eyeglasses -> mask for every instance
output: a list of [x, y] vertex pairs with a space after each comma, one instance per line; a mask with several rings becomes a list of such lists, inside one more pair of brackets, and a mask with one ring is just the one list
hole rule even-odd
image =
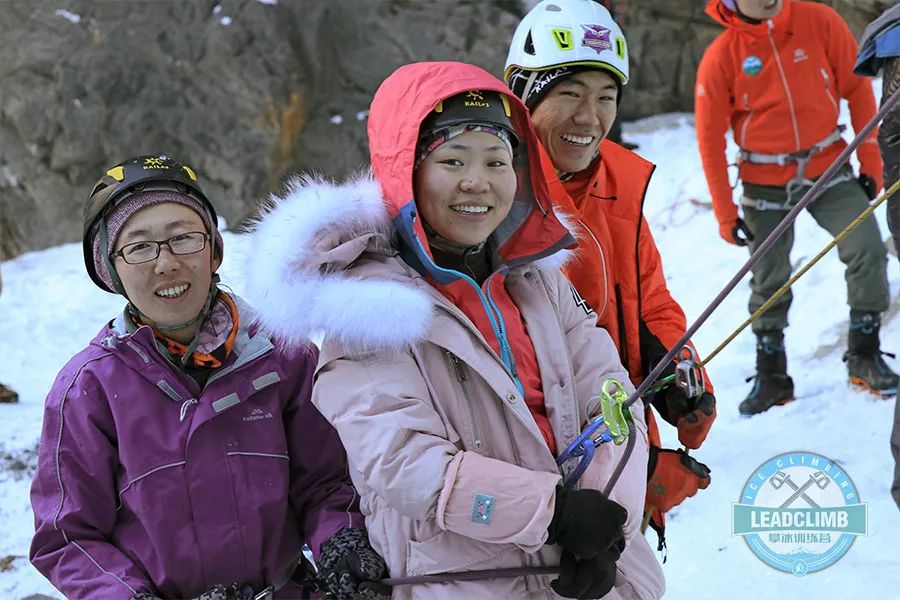
[[201, 232], [180, 233], [164, 241], [141, 241], [128, 244], [112, 254], [112, 257], [120, 256], [127, 264], [139, 264], [148, 262], [157, 259], [164, 244], [174, 255], [187, 255], [199, 252], [205, 248], [207, 240], [211, 238], [208, 233]]

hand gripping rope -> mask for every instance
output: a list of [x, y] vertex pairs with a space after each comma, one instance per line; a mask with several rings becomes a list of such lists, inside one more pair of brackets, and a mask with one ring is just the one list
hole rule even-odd
[[[614, 404], [623, 417], [630, 412], [629, 407], [653, 388], [658, 390], [673, 380], [677, 380], [678, 368], [675, 376], [670, 376], [660, 381], [656, 380], [677, 355], [684, 359], [682, 351], [688, 341], [751, 269], [791, 225], [802, 210], [813, 201], [876, 126], [900, 101], [900, 89], [885, 101], [877, 112], [764, 241], [674, 345], [645, 378], [632, 395], [620, 403], [616, 397]], [[385, 585], [410, 585], [559, 574], [559, 566], [542, 566], [479, 570], [383, 579]], [[595, 434], [594, 441], [601, 440], [605, 432], [612, 438], [612, 429], [609, 424], [613, 420], [612, 413], [608, 422], [601, 403], [601, 415], [593, 420], [587, 429], [594, 427], [594, 431], [585, 436], [585, 431], [569, 446], [560, 458], [570, 452], [578, 440], [584, 438], [581, 443], [585, 457], [590, 452], [592, 457], [596, 446], [608, 442], [602, 441], [589, 445], [584, 442]], [[629, 442], [623, 455], [603, 491], [607, 498], [616, 484], [630, 457], [634, 444], [635, 427], [628, 427], [617, 430]], [[839, 236], [844, 235], [870, 215], [875, 208], [900, 189], [900, 181], [882, 195]], [[698, 369], [708, 362], [739, 332], [735, 333], [703, 362], [694, 362]], [[803, 274], [819, 257], [815, 258], [784, 289]], [[836, 238], [822, 254], [841, 241]], [[698, 377], [684, 380], [703, 382], [702, 374]], [[603, 432], [596, 436], [602, 424], [608, 425]], [[609, 380], [604, 383], [601, 393], [608, 388]], [[754, 314], [742, 328], [758, 315]], [[573, 454], [568, 458], [578, 458], [579, 454]], [[609, 393], [613, 398], [618, 391]], [[769, 307], [764, 305], [758, 312]], [[596, 423], [603, 417], [603, 423]]]

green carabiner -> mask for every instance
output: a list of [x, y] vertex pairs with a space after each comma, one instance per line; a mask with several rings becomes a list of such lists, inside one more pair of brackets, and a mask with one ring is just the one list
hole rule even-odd
[[[616, 445], [620, 445], [629, 437], [629, 423], [632, 419], [631, 411], [624, 408], [624, 403], [629, 399], [624, 387], [619, 381], [612, 379], [607, 379], [602, 385], [600, 394], [601, 410], [606, 426]], [[611, 386], [613, 390], [609, 391]]]

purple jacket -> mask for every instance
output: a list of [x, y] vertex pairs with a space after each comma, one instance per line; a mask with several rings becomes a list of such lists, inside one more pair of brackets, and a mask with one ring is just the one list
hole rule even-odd
[[167, 598], [194, 597], [215, 583], [245, 583], [258, 590], [277, 580], [296, 563], [302, 544], [307, 541], [317, 556], [323, 542], [344, 527], [363, 525], [356, 494], [349, 480], [344, 452], [336, 433], [309, 400], [318, 351], [313, 347], [291, 351], [276, 348], [267, 333], [242, 324], [252, 320], [247, 306], [239, 302], [242, 323], [230, 360], [213, 374], [202, 391], [193, 379], [176, 371], [158, 351], [150, 328], [142, 327], [132, 334], [125, 333], [122, 317], [103, 329], [87, 348], [71, 359], [58, 375], [46, 402], [38, 465], [31, 493], [37, 528], [30, 551], [31, 562], [69, 599], [127, 599], [143, 590]]

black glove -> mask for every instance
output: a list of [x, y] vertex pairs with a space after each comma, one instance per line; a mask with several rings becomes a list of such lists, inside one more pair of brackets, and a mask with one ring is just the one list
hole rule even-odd
[[755, 236], [747, 224], [740, 218], [738, 218], [735, 225], [732, 229], [732, 235], [735, 245], [740, 246], [746, 246], [751, 242], [755, 240]]
[[388, 574], [385, 562], [371, 546], [365, 530], [360, 528], [345, 528], [330, 538], [323, 544], [319, 564], [319, 578], [335, 600], [391, 600], [391, 587], [378, 582]]
[[[242, 596], [239, 591], [237, 584], [232, 584], [228, 586], [219, 584], [213, 586], [198, 596], [188, 599], [189, 600], [240, 600]], [[131, 600], [162, 600], [161, 598], [146, 592], [137, 592], [131, 598]]]
[[596, 556], [620, 543], [624, 536], [622, 528], [627, 518], [627, 510], [613, 501], [606, 498], [601, 492], [591, 489], [569, 490], [557, 486], [554, 515], [549, 527], [547, 543], [560, 545], [563, 550], [571, 552], [576, 558], [585, 559]]
[[875, 180], [867, 174], [861, 173], [858, 177], [858, 182], [864, 191], [870, 201], [875, 199], [878, 195], [878, 191]]
[[[611, 591], [615, 583], [616, 577], [616, 562], [621, 554], [620, 546], [616, 546], [587, 560], [578, 560], [571, 552], [563, 551], [560, 564], [561, 568], [559, 578], [551, 582], [552, 589], [559, 595], [567, 598], [586, 599], [596, 599], [601, 598]], [[621, 547], [624, 549], [624, 539]]]

